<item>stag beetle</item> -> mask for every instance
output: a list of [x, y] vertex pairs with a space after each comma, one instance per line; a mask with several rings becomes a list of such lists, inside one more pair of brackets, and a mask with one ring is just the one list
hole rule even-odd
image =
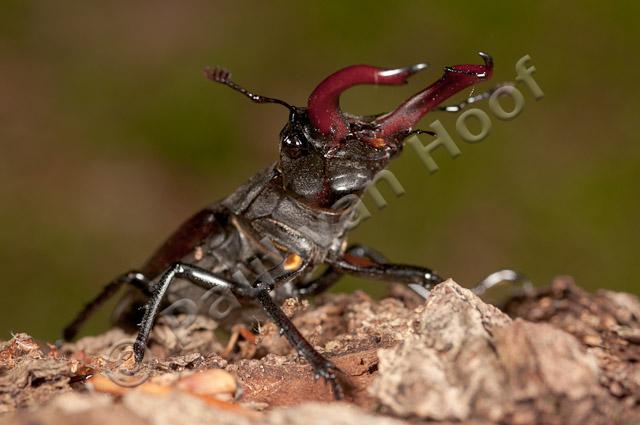
[[[361, 245], [347, 247], [346, 238], [349, 223], [356, 211], [354, 202], [341, 202], [346, 199], [358, 199], [374, 178], [402, 149], [404, 139], [420, 131], [412, 128], [429, 110], [457, 111], [467, 103], [486, 97], [490, 92], [452, 106], [438, 106], [446, 99], [468, 87], [492, 77], [493, 59], [487, 54], [479, 52], [485, 64], [469, 64], [446, 67], [441, 78], [403, 103], [391, 112], [370, 116], [354, 116], [340, 110], [339, 99], [342, 92], [355, 85], [404, 85], [410, 76], [426, 68], [426, 64], [390, 69], [364, 65], [349, 66], [334, 73], [322, 81], [311, 94], [306, 108], [293, 106], [284, 101], [254, 94], [232, 81], [228, 71], [218, 68], [204, 70], [206, 77], [240, 92], [256, 103], [276, 103], [289, 109], [289, 119], [280, 133], [280, 156], [277, 162], [253, 177], [228, 197], [205, 208], [186, 221], [140, 269], [123, 274], [110, 283], [85, 307], [64, 331], [64, 340], [72, 340], [81, 325], [97, 307], [111, 297], [121, 287], [128, 285], [139, 294], [144, 313], [134, 347], [135, 361], [141, 363], [152, 327], [160, 309], [176, 294], [194, 296], [195, 292], [218, 289], [230, 291], [243, 304], [260, 309], [275, 322], [291, 344], [312, 366], [317, 377], [323, 377], [330, 385], [336, 398], [343, 397], [343, 381], [333, 363], [315, 350], [280, 309], [280, 302], [289, 297], [309, 297], [327, 290], [343, 275], [348, 274], [388, 282], [402, 282], [427, 291], [444, 279], [426, 267], [390, 263], [376, 251]], [[328, 268], [319, 274], [314, 272], [322, 264]]]

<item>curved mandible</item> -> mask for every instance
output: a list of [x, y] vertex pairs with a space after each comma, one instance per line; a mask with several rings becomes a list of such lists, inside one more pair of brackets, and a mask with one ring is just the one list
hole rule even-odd
[[345, 118], [339, 106], [339, 100], [341, 93], [353, 86], [366, 84], [383, 85], [398, 85], [405, 84], [410, 76], [428, 67], [425, 62], [411, 66], [392, 69], [375, 67], [368, 65], [353, 65], [342, 69], [325, 78], [314, 90], [308, 99], [308, 112], [310, 120], [316, 131], [334, 140], [340, 140], [347, 136], [349, 128]]
[[493, 60], [491, 56], [483, 52], [478, 52], [484, 61], [484, 65], [474, 64], [468, 64], [445, 67], [445, 73], [439, 80], [410, 98], [393, 111], [378, 117], [374, 122], [378, 124], [377, 137], [385, 138], [404, 132], [411, 131], [412, 127], [429, 111], [450, 97], [467, 87], [492, 77], [493, 69]]

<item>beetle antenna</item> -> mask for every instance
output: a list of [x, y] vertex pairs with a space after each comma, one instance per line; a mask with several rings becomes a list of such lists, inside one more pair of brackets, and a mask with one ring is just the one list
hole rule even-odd
[[274, 103], [279, 104], [294, 112], [297, 108], [282, 100], [254, 94], [231, 80], [231, 74], [227, 69], [216, 67], [213, 68], [207, 67], [204, 70], [204, 74], [206, 78], [212, 81], [223, 84], [244, 95], [252, 101], [256, 103]]

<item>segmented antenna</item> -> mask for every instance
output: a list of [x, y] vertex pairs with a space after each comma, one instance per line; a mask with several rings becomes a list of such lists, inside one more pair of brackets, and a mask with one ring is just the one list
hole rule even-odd
[[282, 100], [254, 94], [231, 80], [231, 73], [227, 69], [219, 67], [211, 68], [207, 66], [204, 70], [205, 77], [210, 80], [227, 86], [239, 92], [247, 97], [252, 101], [256, 103], [274, 103], [282, 105], [291, 111], [295, 111], [297, 108]]

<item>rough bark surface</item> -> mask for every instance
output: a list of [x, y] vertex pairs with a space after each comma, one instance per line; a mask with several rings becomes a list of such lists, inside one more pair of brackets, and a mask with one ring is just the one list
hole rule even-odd
[[502, 310], [486, 303], [451, 280], [437, 286], [424, 303], [399, 287], [393, 287], [394, 297], [375, 302], [363, 293], [322, 296], [313, 305], [289, 299], [283, 307], [313, 344], [336, 363], [352, 386], [346, 402], [334, 403], [327, 385], [313, 377], [312, 369], [291, 349], [272, 323], [263, 324], [257, 337], [238, 327], [240, 336], [230, 352], [216, 336], [216, 323], [206, 318], [162, 317], [155, 326], [146, 365], [132, 373], [131, 336], [118, 329], [56, 348], [19, 333], [0, 345], [0, 422], [15, 424], [173, 424], [216, 423], [227, 424], [339, 424], [398, 425], [410, 423], [451, 424], [640, 424], [640, 302], [633, 295], [603, 291], [591, 295], [576, 287], [569, 278], [557, 278], [550, 287], [510, 298]]

